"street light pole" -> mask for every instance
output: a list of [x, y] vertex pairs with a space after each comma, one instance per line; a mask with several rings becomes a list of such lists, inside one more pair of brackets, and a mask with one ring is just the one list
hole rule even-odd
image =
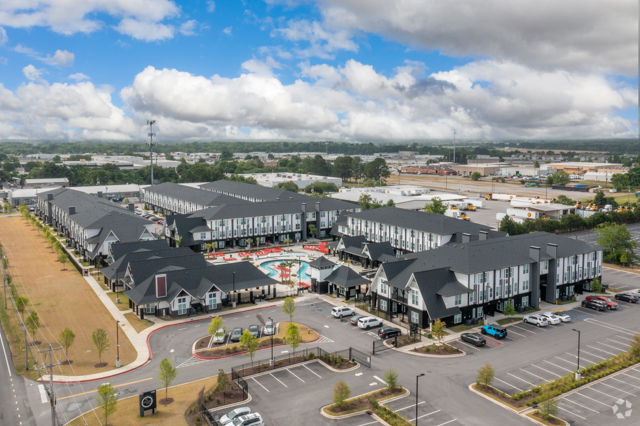
[[116, 320], [116, 327], [117, 345], [117, 353], [116, 364], [116, 368], [120, 368], [121, 365], [119, 355], [119, 320]]
[[273, 347], [273, 336], [275, 332], [275, 325], [271, 317], [268, 317], [269, 321], [270, 321], [272, 326], [271, 335], [271, 358], [270, 362], [272, 366], [274, 366]]
[[235, 309], [235, 305], [237, 304], [237, 294], [235, 288], [235, 271], [232, 272], [233, 285], [234, 299], [233, 306]]
[[577, 366], [577, 370], [575, 374], [575, 378], [576, 380], [580, 380], [580, 340], [581, 334], [580, 330], [572, 329], [574, 331], [578, 333], [578, 347]]
[[426, 374], [422, 373], [416, 376], [416, 393], [415, 412], [415, 425], [417, 426], [418, 422], [418, 379]]

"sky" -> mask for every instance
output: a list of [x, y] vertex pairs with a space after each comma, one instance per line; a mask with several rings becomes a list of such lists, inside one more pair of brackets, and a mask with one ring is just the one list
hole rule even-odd
[[148, 133], [147, 120], [156, 120], [154, 130], [159, 140], [276, 140], [413, 141], [454, 138], [465, 140], [621, 138], [638, 136], [638, 3], [627, 0], [525, 0], [213, 0], [0, 0], [0, 140], [143, 140]]

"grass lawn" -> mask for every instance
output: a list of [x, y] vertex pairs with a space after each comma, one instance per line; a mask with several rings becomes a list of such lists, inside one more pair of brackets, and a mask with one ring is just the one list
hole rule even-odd
[[[29, 309], [37, 308], [41, 323], [47, 324], [39, 329], [38, 338], [42, 343], [38, 349], [46, 349], [48, 340], [54, 343], [63, 329], [70, 328], [76, 335], [75, 341], [69, 352], [69, 357], [73, 362], [72, 367], [76, 374], [82, 375], [115, 369], [116, 334], [115, 321], [89, 285], [71, 264], [67, 263], [64, 267], [57, 261], [57, 257], [42, 237], [21, 217], [9, 217], [2, 220], [6, 222], [0, 229], [0, 241], [9, 253], [9, 272], [13, 277], [20, 294], [30, 299]], [[103, 361], [109, 362], [106, 367], [98, 368], [94, 367], [99, 361], [90, 335], [99, 328], [104, 328], [112, 346], [102, 354]], [[9, 332], [12, 356], [19, 374], [23, 366], [24, 353], [20, 344], [22, 333], [17, 336]], [[120, 338], [120, 358], [123, 365], [130, 363], [137, 357], [135, 349], [122, 332]], [[74, 374], [70, 366], [62, 365], [53, 373], [68, 375]], [[8, 318], [9, 323], [16, 328], [17, 320], [12, 313]], [[35, 373], [31, 368], [29, 377], [33, 378]]]
[[154, 322], [146, 319], [141, 320], [135, 313], [129, 312], [124, 315], [131, 324], [135, 331], [139, 333], [143, 330], [155, 324]]
[[522, 318], [516, 317], [506, 317], [508, 318], [501, 319], [496, 321], [498, 324], [503, 326], [509, 324], [517, 322], [519, 322], [523, 319]]
[[[131, 425], [135, 426], [152, 425], [175, 426], [186, 426], [187, 424], [184, 415], [189, 406], [196, 400], [198, 393], [203, 386], [206, 391], [217, 384], [217, 377], [210, 377], [210, 378], [199, 380], [191, 383], [170, 387], [168, 394], [169, 398], [173, 398], [174, 402], [166, 406], [159, 404], [156, 413], [152, 415], [148, 411], [148, 415], [144, 417], [139, 417], [139, 404], [137, 395], [120, 400], [117, 405], [117, 411], [109, 419], [109, 425]], [[104, 422], [104, 416], [101, 409], [97, 409], [96, 412], [102, 423], [98, 421], [93, 413], [84, 414], [84, 419], [81, 417], [70, 422], [67, 426], [84, 426], [86, 419], [88, 426], [101, 426]], [[164, 398], [164, 390], [158, 389], [158, 399]]]
[[454, 332], [461, 332], [465, 331], [485, 325], [484, 324], [484, 320], [479, 320], [477, 325], [472, 325], [468, 326], [464, 324], [460, 324], [452, 327], [446, 327], [450, 330]]
[[[129, 300], [127, 296], [123, 293], [122, 292], [118, 293], [111, 292], [107, 293], [107, 294], [112, 301], [118, 308], [118, 309], [122, 311], [130, 309], [129, 308]], [[116, 303], [116, 297], [119, 297], [120, 301], [120, 303]]]

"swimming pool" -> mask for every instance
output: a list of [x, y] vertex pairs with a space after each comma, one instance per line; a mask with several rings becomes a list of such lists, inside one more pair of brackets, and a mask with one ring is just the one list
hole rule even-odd
[[[276, 269], [283, 261], [287, 260], [294, 261], [294, 266], [297, 266], [299, 260], [295, 259], [279, 259], [281, 260], [276, 260], [264, 262], [259, 265], [264, 268], [268, 271], [268, 276], [272, 278], [278, 277], [280, 275], [280, 271]], [[300, 270], [296, 272], [300, 277], [301, 280], [310, 280], [310, 275], [306, 272], [309, 266], [308, 262], [304, 261], [300, 261]], [[296, 276], [291, 278], [297, 278]]]

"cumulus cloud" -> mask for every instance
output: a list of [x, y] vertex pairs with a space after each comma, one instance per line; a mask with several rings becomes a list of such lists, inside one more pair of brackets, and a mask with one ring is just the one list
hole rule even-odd
[[26, 78], [31, 81], [40, 80], [41, 77], [45, 70], [35, 68], [32, 64], [25, 66], [22, 71]]
[[44, 62], [49, 64], [63, 67], [67, 67], [72, 66], [75, 60], [75, 56], [72, 52], [57, 50], [52, 57], [48, 55], [44, 58], [39, 58]]
[[586, 2], [582, 0], [545, 0], [518, 2], [462, 0], [458, 1], [420, 0], [318, 0], [326, 24], [335, 29], [351, 31], [360, 30], [381, 35], [387, 38], [428, 50], [440, 50], [444, 55], [480, 57], [517, 62], [536, 69], [562, 68], [582, 71], [595, 70], [637, 76], [638, 56], [638, 3], [625, 0], [609, 0], [605, 2]]
[[68, 79], [72, 79], [77, 81], [90, 80], [90, 78], [86, 75], [82, 73], [76, 73], [69, 75]]
[[241, 65], [243, 69], [252, 73], [263, 75], [272, 75], [272, 71], [274, 68], [278, 69], [282, 69], [283, 65], [275, 60], [270, 56], [263, 60], [253, 59], [243, 62]]
[[[55, 32], [67, 35], [78, 33], [90, 33], [105, 27], [105, 23], [97, 19], [98, 13], [104, 13], [122, 21], [115, 28], [122, 33], [130, 35], [135, 38], [149, 41], [170, 38], [173, 34], [162, 21], [179, 15], [179, 9], [172, 0], [130, 0], [124, 1], [102, 0], [24, 0], [5, 3], [0, 8], [0, 25], [15, 28], [28, 28], [36, 26], [47, 27]], [[145, 36], [141, 33], [145, 30], [150, 34]]]
[[207, 7], [207, 11], [210, 13], [213, 13], [215, 10], [216, 5], [214, 1], [213, 0], [209, 0], [206, 3]]
[[232, 27], [230, 26], [231, 27], [227, 27], [223, 29], [223, 33], [227, 35], [231, 35], [232, 33]]
[[351, 31], [344, 30], [340, 30], [332, 32], [325, 30], [321, 24], [317, 21], [311, 22], [307, 20], [289, 20], [286, 26], [274, 29], [271, 33], [272, 36], [281, 36], [289, 41], [298, 42], [308, 42], [310, 46], [303, 48], [298, 48], [294, 49], [297, 56], [304, 57], [319, 57], [325, 59], [333, 59], [337, 51], [342, 50], [357, 52], [358, 46], [351, 38], [353, 35]]
[[186, 36], [194, 35], [195, 33], [196, 28], [198, 25], [198, 21], [196, 20], [190, 20], [183, 23], [182, 23], [179, 29], [179, 32], [183, 35], [188, 35]]
[[8, 37], [5, 29], [1, 27], [0, 28], [0, 46], [6, 44], [8, 40]]

